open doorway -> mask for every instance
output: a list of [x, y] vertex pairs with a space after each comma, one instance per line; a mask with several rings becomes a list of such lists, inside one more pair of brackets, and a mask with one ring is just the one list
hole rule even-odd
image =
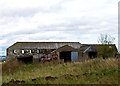
[[70, 62], [71, 60], [71, 51], [63, 51], [65, 52], [60, 52], [60, 59], [64, 59], [64, 62]]
[[19, 61], [21, 61], [25, 63], [32, 63], [33, 61], [33, 56], [28, 56], [30, 57], [21, 57], [16, 59]]
[[88, 55], [90, 59], [98, 57], [97, 56], [97, 52], [89, 52]]

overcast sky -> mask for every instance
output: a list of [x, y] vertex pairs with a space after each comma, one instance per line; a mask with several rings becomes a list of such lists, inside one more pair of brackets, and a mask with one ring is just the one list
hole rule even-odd
[[118, 45], [118, 1], [120, 0], [0, 0], [0, 49], [4, 54], [4, 50], [8, 47], [14, 43], [18, 41], [75, 41], [79, 42], [83, 44], [94, 44], [98, 43], [97, 41], [98, 37], [101, 33], [105, 33], [109, 34], [114, 37], [115, 37], [115, 43], [117, 47]]

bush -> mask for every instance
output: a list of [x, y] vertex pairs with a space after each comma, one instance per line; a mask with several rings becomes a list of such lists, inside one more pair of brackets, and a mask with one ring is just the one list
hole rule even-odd
[[15, 58], [9, 58], [11, 59], [7, 60], [7, 62], [2, 64], [2, 69], [3, 75], [5, 73], [9, 74], [10, 72], [12, 74], [17, 70], [23, 67], [24, 66], [22, 62], [18, 61], [17, 62]]
[[101, 58], [106, 59], [110, 57], [111, 57], [117, 53], [116, 50], [115, 46], [111, 46], [111, 48], [109, 48], [109, 44], [105, 45], [97, 46], [99, 52], [97, 53], [98, 55], [98, 57], [103, 57]]
[[6, 61], [6, 59], [2, 59], [2, 62]]

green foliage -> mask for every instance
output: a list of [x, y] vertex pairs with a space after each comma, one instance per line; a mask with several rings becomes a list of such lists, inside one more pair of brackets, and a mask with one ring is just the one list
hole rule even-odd
[[109, 45], [105, 44], [107, 45], [99, 45], [97, 46], [98, 52], [98, 57], [101, 57], [106, 58], [111, 57], [117, 53], [115, 49], [116, 49], [115, 46], [112, 46], [108, 44]]
[[114, 42], [115, 38], [108, 34], [100, 34], [100, 36], [98, 38], [98, 43], [99, 43], [103, 44], [101, 46], [97, 46], [98, 48], [98, 56], [105, 58], [111, 57], [111, 56], [116, 54], [117, 53], [115, 49], [115, 47], [111, 46], [113, 48], [110, 48], [109, 44], [112, 44]]
[[2, 62], [6, 61], [6, 59], [2, 59]]

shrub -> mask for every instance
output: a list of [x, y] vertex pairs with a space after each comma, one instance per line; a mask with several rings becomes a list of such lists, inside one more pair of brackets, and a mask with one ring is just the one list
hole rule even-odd
[[6, 61], [6, 59], [2, 59], [2, 62]]
[[3, 74], [6, 73], [8, 74], [11, 73], [13, 74], [16, 70], [22, 68], [24, 66], [22, 62], [18, 61], [17, 62], [15, 58], [9, 58], [11, 59], [7, 60], [7, 62], [2, 64], [2, 70]]

